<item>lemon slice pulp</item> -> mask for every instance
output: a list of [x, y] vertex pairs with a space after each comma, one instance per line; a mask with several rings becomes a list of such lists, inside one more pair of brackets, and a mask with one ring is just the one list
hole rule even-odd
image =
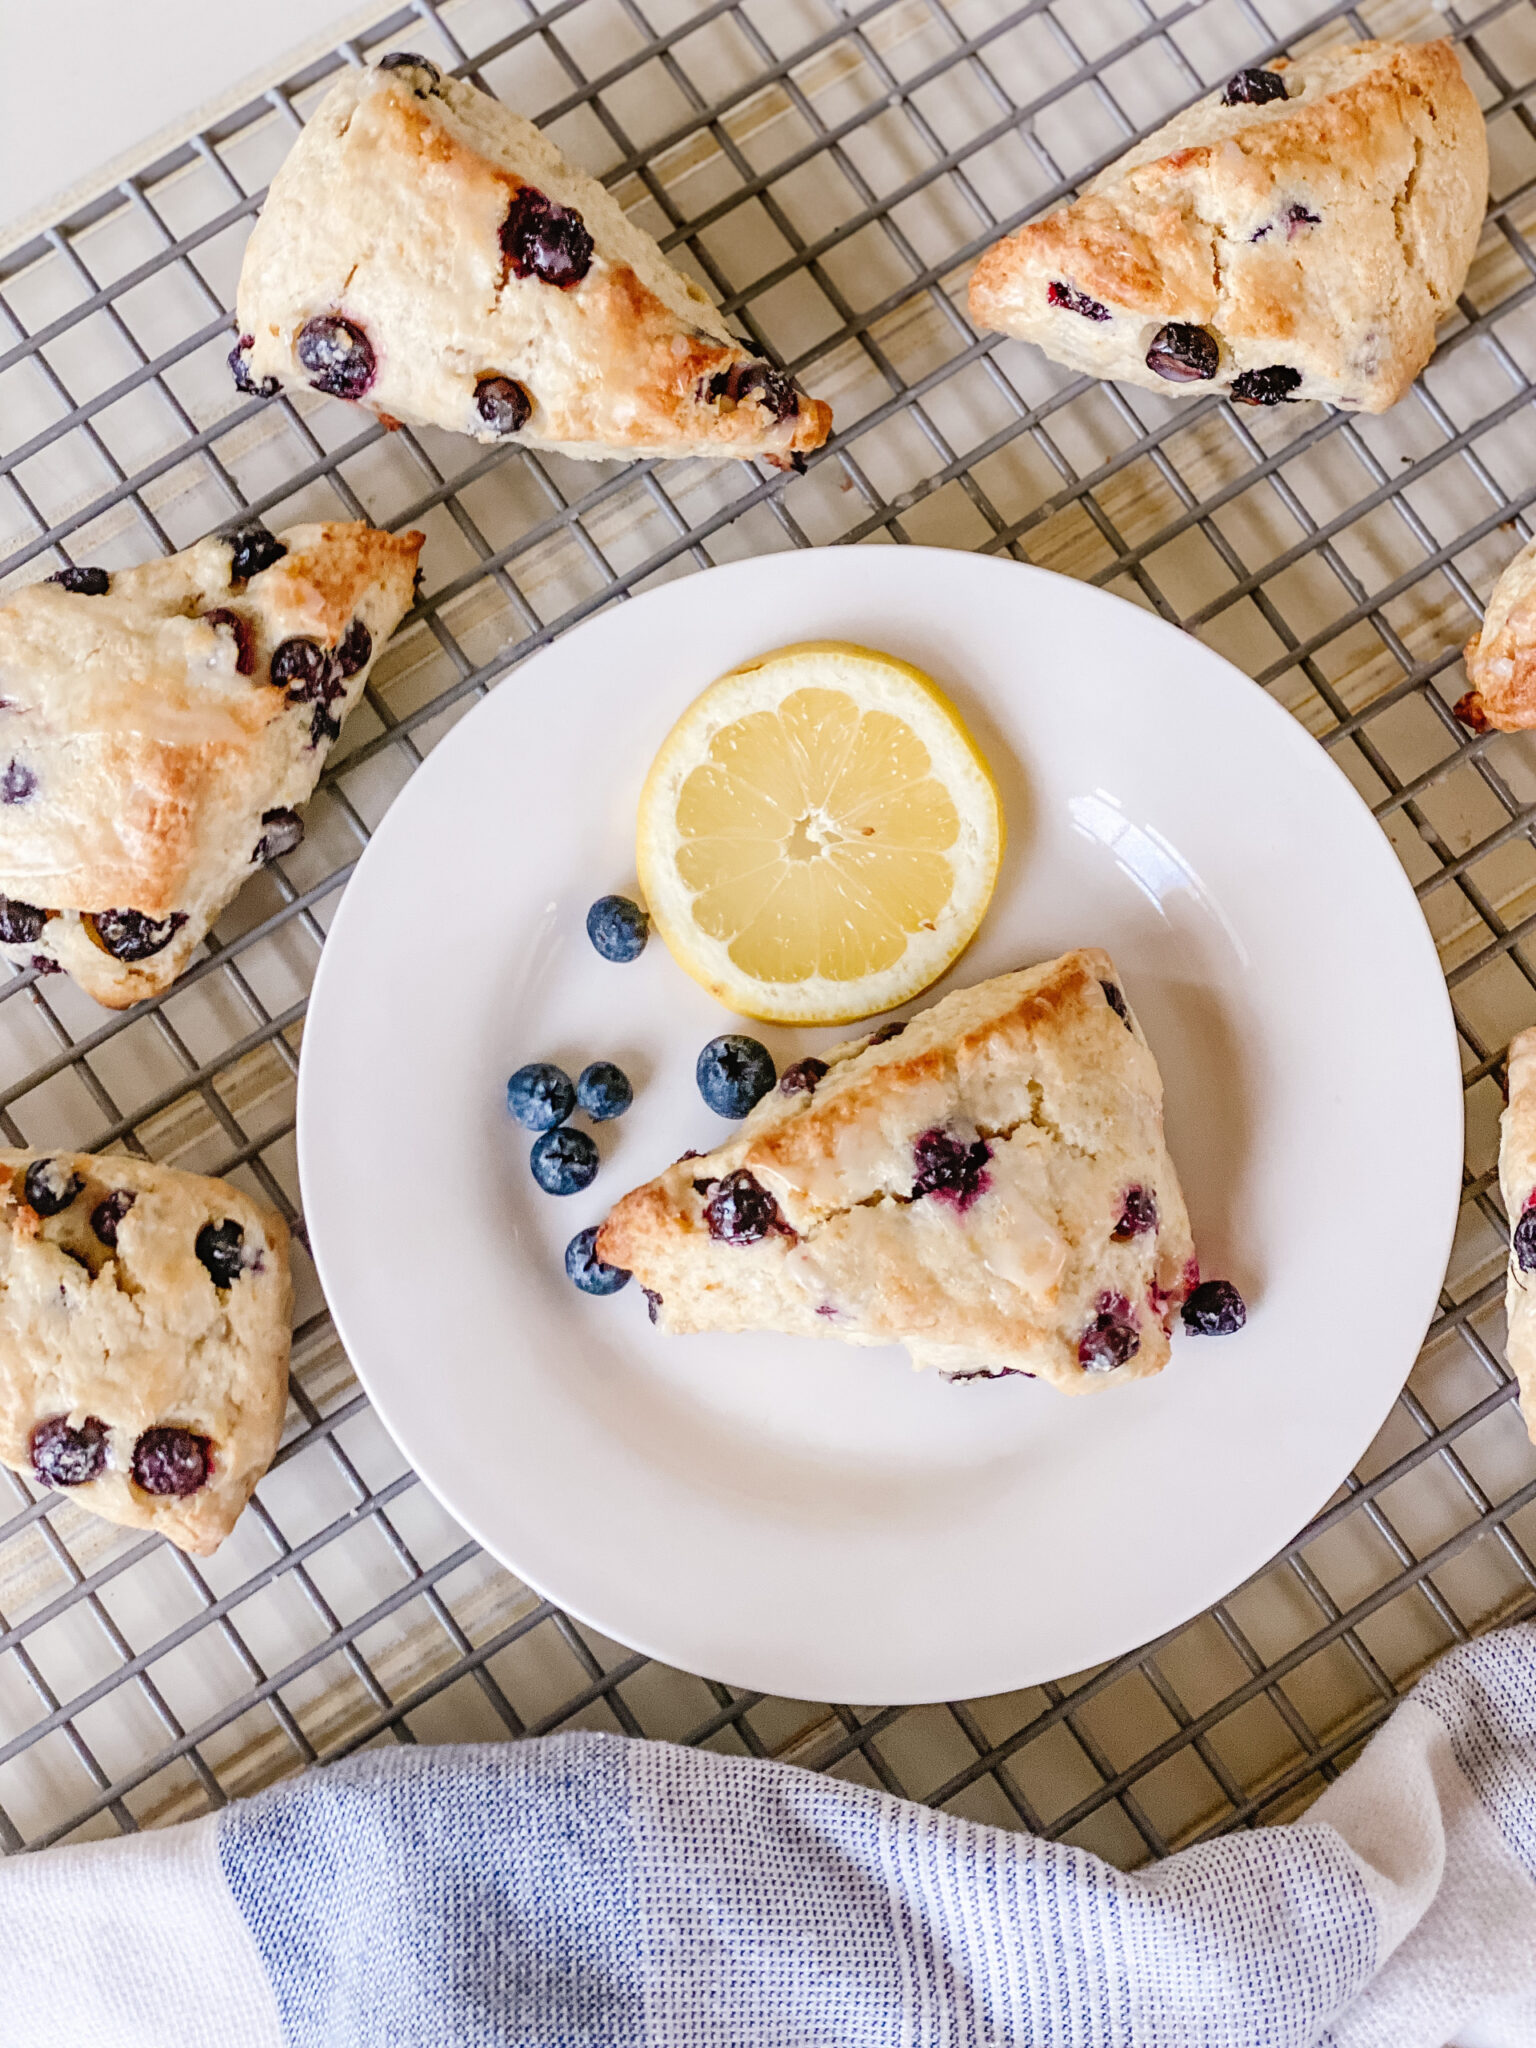
[[735, 669], [706, 689], [680, 717], [652, 764], [638, 808], [638, 870], [651, 915], [673, 955], [694, 978], [739, 1014], [770, 1021], [832, 1024], [866, 1017], [904, 1001], [940, 977], [973, 936], [993, 891], [1003, 844], [1002, 809], [990, 771], [955, 709], [930, 678], [906, 662], [853, 644], [825, 641], [793, 645]]

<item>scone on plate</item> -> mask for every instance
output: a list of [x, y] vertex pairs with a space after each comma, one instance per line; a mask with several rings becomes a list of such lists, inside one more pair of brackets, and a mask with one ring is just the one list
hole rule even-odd
[[280, 1215], [232, 1186], [130, 1156], [0, 1150], [0, 1459], [44, 1487], [61, 1487], [108, 1521], [156, 1530], [186, 1551], [210, 1554], [230, 1531], [278, 1447], [285, 1414], [292, 1300], [288, 1231]]
[[970, 311], [976, 324], [1038, 343], [1051, 358], [1081, 371], [1166, 392], [1220, 389], [1257, 406], [1313, 397], [1368, 412], [1381, 412], [1401, 397], [1431, 356], [1436, 325], [1452, 311], [1477, 243], [1487, 198], [1488, 156], [1484, 119], [1448, 41], [1419, 44], [1362, 42], [1243, 72], [1171, 120], [1088, 184], [1077, 201], [1027, 225], [985, 253], [970, 284]]
[[671, 1332], [770, 1330], [870, 1345], [905, 1344], [914, 1362], [963, 1379], [1027, 1372], [1075, 1393], [1154, 1374], [1167, 1362], [1173, 1317], [1198, 1277], [1184, 1197], [1163, 1137], [1161, 1077], [1107, 953], [1088, 948], [951, 994], [920, 1015], [790, 1068], [729, 1141], [710, 1154], [686, 1157], [620, 1201], [597, 1235], [597, 1258], [633, 1272], [652, 1297], [652, 1316]]
[[392, 535], [359, 522], [294, 526], [276, 537], [259, 524], [131, 569], [71, 568], [0, 603], [0, 950], [14, 962], [67, 971], [99, 1003], [119, 1009], [169, 988], [242, 882], [264, 862], [296, 847], [304, 832], [297, 808], [311, 796], [342, 719], [360, 697], [378, 652], [410, 606], [421, 533]]
[[1499, 1173], [1501, 1191], [1511, 1229], [1506, 1283], [1507, 1359], [1518, 1384], [1522, 1411], [1532, 1440], [1536, 1443], [1536, 1029], [1527, 1029], [1511, 1042], [1508, 1055], [1508, 1104], [1502, 1115]]
[[1515, 556], [1503, 571], [1489, 599], [1480, 632], [1465, 647], [1465, 663], [1469, 689], [1456, 705], [1456, 715], [1476, 731], [1494, 729], [1510, 731], [1536, 726], [1536, 545], [1534, 541]]
[[699, 456], [763, 457], [781, 467], [827, 440], [832, 413], [737, 340], [703, 289], [679, 272], [597, 181], [574, 167], [532, 123], [472, 86], [444, 76], [428, 60], [398, 52], [371, 69], [348, 70], [317, 108], [272, 185], [245, 252], [237, 299], [238, 339], [230, 360], [239, 389], [264, 395], [308, 386], [366, 406], [391, 424], [412, 423], [584, 457]]

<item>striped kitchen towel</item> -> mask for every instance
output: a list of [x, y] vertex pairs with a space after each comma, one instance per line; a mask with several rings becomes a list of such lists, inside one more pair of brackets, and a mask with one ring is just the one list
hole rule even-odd
[[120, 1841], [16, 1856], [0, 1866], [0, 2042], [17, 2048], [588, 2048], [1094, 2048], [1536, 2048], [1536, 1627], [1509, 1629], [1449, 1654], [1298, 1824], [1229, 1835], [1127, 1876], [1084, 1851], [986, 1827], [796, 1768], [590, 1733], [494, 1746], [396, 1749], [321, 1768], [197, 1822]]

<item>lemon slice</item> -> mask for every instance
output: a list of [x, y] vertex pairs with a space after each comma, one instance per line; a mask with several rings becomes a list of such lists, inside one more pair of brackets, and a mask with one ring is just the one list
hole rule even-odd
[[953, 706], [928, 676], [904, 661], [852, 644], [822, 640], [787, 647], [730, 671], [701, 694], [675, 724], [652, 764], [638, 807], [638, 872], [652, 918], [677, 962], [724, 1004], [748, 1018], [810, 1024], [844, 1023], [893, 1007], [936, 981], [969, 943], [993, 893], [1004, 837], [1000, 798], [986, 763]]

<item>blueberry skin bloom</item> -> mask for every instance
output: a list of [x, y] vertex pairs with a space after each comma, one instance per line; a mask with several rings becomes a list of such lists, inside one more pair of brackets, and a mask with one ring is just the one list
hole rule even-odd
[[534, 1179], [545, 1192], [557, 1197], [579, 1193], [591, 1184], [599, 1170], [599, 1155], [594, 1141], [584, 1132], [563, 1126], [547, 1130], [535, 1141], [530, 1156], [530, 1166]]
[[577, 1079], [576, 1096], [578, 1106], [595, 1121], [609, 1120], [625, 1113], [633, 1101], [632, 1085], [622, 1070], [612, 1062], [596, 1061], [585, 1068]]
[[513, 1118], [524, 1127], [536, 1132], [545, 1132], [564, 1122], [576, 1106], [576, 1090], [563, 1070], [548, 1062], [534, 1062], [523, 1066], [510, 1077], [507, 1084], [507, 1107]]
[[1218, 1336], [1236, 1333], [1244, 1327], [1247, 1315], [1246, 1306], [1237, 1288], [1225, 1280], [1210, 1280], [1196, 1287], [1180, 1309], [1184, 1327], [1193, 1334]]
[[775, 1086], [777, 1075], [772, 1057], [765, 1046], [748, 1036], [732, 1033], [715, 1037], [701, 1050], [696, 1065], [696, 1082], [707, 1106], [721, 1116], [740, 1121]]
[[599, 1226], [592, 1226], [578, 1233], [569, 1243], [564, 1254], [565, 1268], [568, 1276], [580, 1291], [595, 1296], [607, 1296], [621, 1290], [633, 1277], [628, 1270], [605, 1264], [597, 1256], [595, 1247]]
[[587, 914], [586, 929], [593, 947], [604, 960], [621, 964], [633, 961], [643, 952], [649, 935], [650, 921], [647, 913], [631, 900], [620, 895], [611, 894], [594, 901]]

